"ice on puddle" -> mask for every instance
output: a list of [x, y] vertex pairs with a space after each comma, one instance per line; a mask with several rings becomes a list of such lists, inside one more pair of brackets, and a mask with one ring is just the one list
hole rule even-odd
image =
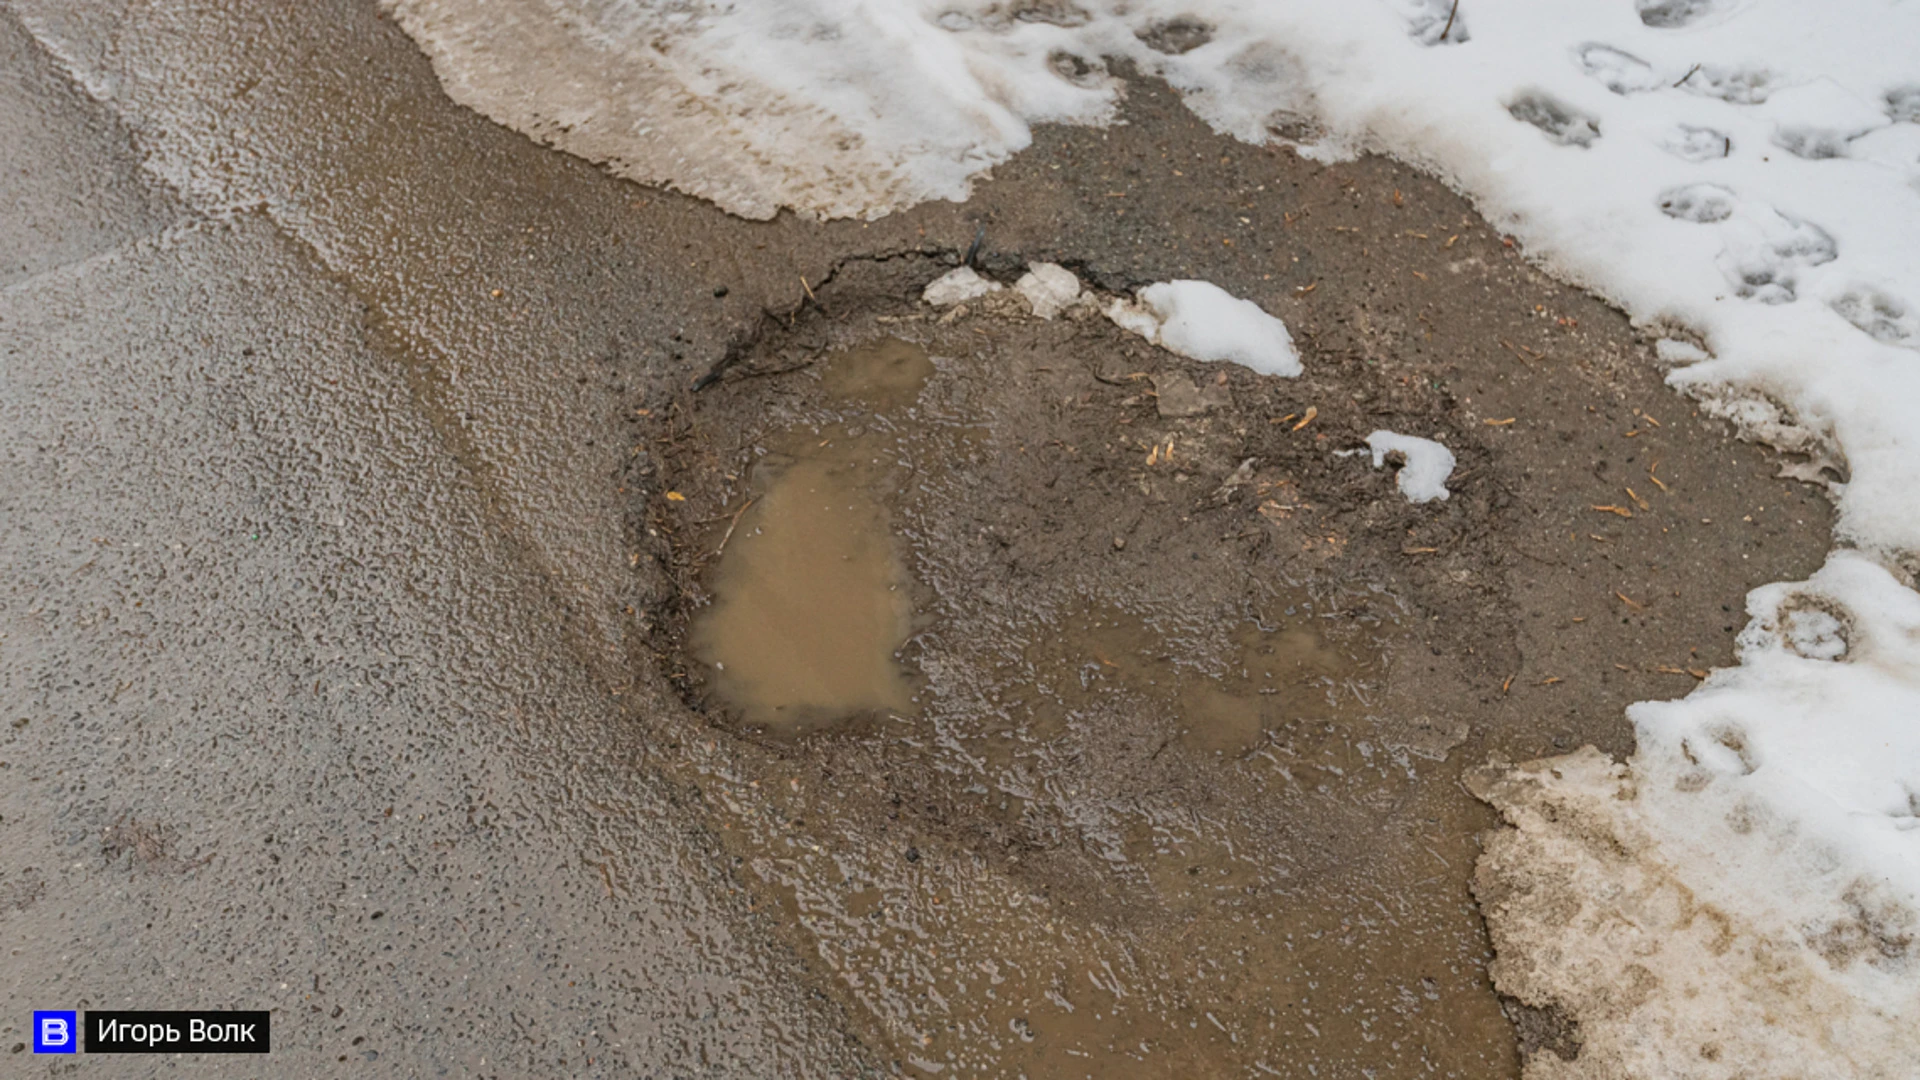
[[1261, 374], [1295, 378], [1303, 372], [1299, 355], [1285, 324], [1253, 302], [1236, 297], [1210, 282], [1178, 280], [1154, 284], [1139, 291], [1137, 302], [1113, 301], [1104, 313], [1119, 326], [1180, 355], [1196, 360], [1237, 363]]
[[1400, 434], [1385, 430], [1377, 430], [1366, 436], [1373, 467], [1378, 468], [1387, 463], [1389, 455], [1400, 454], [1405, 460], [1396, 473], [1396, 486], [1409, 501], [1416, 504], [1448, 499], [1450, 493], [1445, 485], [1456, 463], [1455, 456], [1447, 447], [1433, 440]]
[[1072, 272], [1057, 264], [1043, 262], [1031, 264], [1028, 271], [1015, 283], [1015, 289], [1028, 300], [1034, 315], [1042, 319], [1051, 320], [1080, 299], [1082, 292], [1081, 282]]
[[970, 267], [962, 266], [946, 273], [928, 285], [923, 292], [922, 299], [930, 305], [944, 307], [979, 298], [1003, 288], [1000, 284], [983, 277]]

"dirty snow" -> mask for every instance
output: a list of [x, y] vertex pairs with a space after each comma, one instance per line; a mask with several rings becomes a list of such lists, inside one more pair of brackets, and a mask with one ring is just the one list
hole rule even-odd
[[1113, 300], [1104, 311], [1116, 324], [1178, 354], [1197, 360], [1238, 363], [1258, 373], [1295, 378], [1302, 373], [1301, 360], [1284, 323], [1251, 301], [1239, 298], [1205, 281], [1179, 280], [1157, 283], [1139, 291], [1137, 301]]
[[1484, 778], [1479, 789], [1517, 830], [1493, 837], [1475, 883], [1501, 956], [1493, 971], [1498, 986], [1531, 1005], [1557, 1004], [1579, 1018], [1587, 1060], [1617, 1064], [1618, 1072], [1541, 1071], [1540, 1075], [1722, 1078], [1913, 1077], [1920, 1023], [1920, 766], [1920, 598], [1866, 556], [1840, 551], [1808, 582], [1765, 586], [1750, 594], [1739, 668], [1717, 672], [1686, 700], [1633, 706], [1639, 749], [1624, 765], [1590, 750]]
[[1385, 430], [1375, 430], [1366, 439], [1374, 468], [1378, 468], [1387, 462], [1390, 455], [1399, 454], [1404, 460], [1396, 475], [1397, 487], [1409, 501], [1416, 504], [1448, 499], [1450, 494], [1445, 484], [1456, 464], [1455, 456], [1447, 447], [1433, 440], [1400, 434]]
[[979, 298], [1002, 289], [1000, 284], [983, 277], [970, 267], [962, 266], [946, 273], [929, 284], [923, 292], [923, 300], [930, 305], [945, 307]]
[[[929, 198], [963, 199], [973, 178], [1029, 143], [1031, 123], [1108, 121], [1117, 96], [1103, 56], [1164, 76], [1218, 130], [1252, 142], [1288, 142], [1324, 161], [1375, 148], [1428, 167], [1474, 198], [1490, 221], [1564, 276], [1603, 293], [1670, 339], [1658, 348], [1672, 383], [1751, 433], [1795, 455], [1789, 474], [1829, 486], [1846, 548], [1813, 582], [1757, 591], [1740, 667], [1717, 673], [1687, 700], [1633, 708], [1641, 749], [1624, 767], [1587, 757], [1535, 766], [1488, 788], [1538, 865], [1490, 857], [1489, 884], [1534, 873], [1530, 902], [1488, 903], [1507, 989], [1537, 1005], [1557, 1001], [1577, 1015], [1588, 1042], [1578, 1067], [1541, 1055], [1535, 1075], [1898, 1076], [1920, 1058], [1920, 766], [1912, 747], [1920, 704], [1909, 571], [1920, 557], [1920, 42], [1920, 3], [1891, 0], [1301, 0], [1248, 5], [1227, 0], [756, 0], [726, 7], [605, 0], [382, 0], [425, 48], [453, 97], [559, 147], [762, 218], [784, 207], [826, 216], [876, 216]], [[1216, 327], [1174, 320], [1144, 297], [1114, 310], [1115, 321], [1179, 350]], [[1617, 850], [1585, 843], [1608, 834], [1632, 839]]]
[[1016, 291], [1026, 298], [1035, 317], [1051, 320], [1080, 300], [1083, 290], [1079, 279], [1070, 271], [1056, 264], [1043, 262], [1030, 265], [1028, 271], [1015, 284]]

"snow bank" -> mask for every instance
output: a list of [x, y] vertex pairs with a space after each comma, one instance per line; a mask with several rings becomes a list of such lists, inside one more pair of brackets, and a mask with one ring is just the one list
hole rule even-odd
[[1301, 360], [1284, 323], [1249, 300], [1237, 298], [1209, 282], [1191, 280], [1157, 283], [1139, 291], [1137, 302], [1114, 300], [1105, 313], [1119, 326], [1186, 357], [1204, 361], [1235, 362], [1259, 373], [1294, 378], [1302, 373]]
[[1396, 476], [1397, 487], [1410, 502], [1417, 504], [1450, 498], [1446, 483], [1456, 463], [1454, 455], [1444, 445], [1429, 439], [1403, 435], [1384, 430], [1375, 430], [1367, 438], [1374, 468], [1382, 467], [1390, 454], [1399, 453], [1405, 459]]
[[1500, 955], [1492, 973], [1500, 988], [1537, 1007], [1556, 1006], [1577, 1016], [1585, 1043], [1577, 1076], [1734, 1078], [1913, 1077], [1920, 1058], [1920, 619], [1920, 599], [1865, 556], [1842, 552], [1808, 582], [1767, 586], [1750, 594], [1739, 668], [1719, 671], [1683, 702], [1642, 703], [1631, 708], [1640, 748], [1626, 765], [1588, 751], [1481, 776], [1476, 788], [1516, 829], [1492, 836], [1475, 883]]

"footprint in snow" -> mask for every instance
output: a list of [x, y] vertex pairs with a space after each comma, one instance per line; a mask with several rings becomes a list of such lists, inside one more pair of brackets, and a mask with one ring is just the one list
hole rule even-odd
[[1854, 619], [1846, 607], [1827, 597], [1807, 592], [1786, 597], [1775, 609], [1760, 614], [1741, 636], [1741, 646], [1771, 645], [1806, 659], [1843, 663], [1849, 658]]
[[1669, 217], [1696, 223], [1710, 223], [1723, 221], [1731, 217], [1737, 204], [1734, 193], [1726, 187], [1711, 183], [1695, 183], [1667, 189], [1659, 195], [1659, 208]]
[[1863, 332], [1884, 343], [1920, 350], [1920, 316], [1912, 306], [1896, 296], [1870, 285], [1856, 283], [1831, 301], [1832, 309]]
[[1725, 5], [1723, 0], [1637, 0], [1636, 6], [1641, 22], [1650, 27], [1660, 29], [1677, 29], [1685, 27], [1713, 14]]
[[1465, 15], [1454, 0], [1397, 0], [1396, 4], [1402, 11], [1407, 21], [1409, 35], [1424, 45], [1433, 46], [1442, 44], [1455, 45], [1467, 42], [1470, 38]]
[[1727, 222], [1727, 244], [1717, 260], [1721, 271], [1739, 297], [1767, 304], [1783, 304], [1797, 299], [1799, 270], [1833, 261], [1838, 255], [1837, 244], [1828, 232], [1814, 224], [1769, 208], [1750, 209]]
[[1555, 143], [1586, 148], [1600, 137], [1598, 119], [1541, 91], [1535, 90], [1522, 93], [1509, 102], [1506, 109], [1515, 119], [1533, 125]]
[[1659, 141], [1662, 148], [1684, 160], [1696, 162], [1731, 156], [1731, 139], [1727, 133], [1708, 127], [1678, 124]]
[[1691, 71], [1679, 81], [1678, 86], [1697, 95], [1717, 98], [1733, 104], [1754, 105], [1764, 103], [1780, 84], [1780, 77], [1765, 67], [1754, 65], [1727, 66], [1703, 64]]
[[1808, 126], [1795, 126], [1778, 128], [1772, 139], [1774, 144], [1798, 157], [1809, 160], [1826, 160], [1848, 156], [1850, 135], [1837, 129]]
[[[1833, 261], [1839, 255], [1836, 241], [1819, 226], [1764, 205], [1743, 204], [1731, 189], [1717, 184], [1701, 182], [1668, 188], [1660, 193], [1657, 203], [1661, 212], [1673, 219], [1695, 223], [1721, 225], [1726, 242], [1716, 261], [1737, 296], [1767, 304], [1787, 303], [1797, 299], [1799, 270]], [[1852, 306], [1866, 312], [1874, 306], [1860, 300]]]
[[1595, 79], [1614, 93], [1623, 95], [1657, 89], [1666, 82], [1645, 60], [1610, 45], [1589, 42], [1575, 49], [1575, 62], [1583, 73]]
[[1214, 31], [1212, 26], [1196, 16], [1183, 14], [1169, 19], [1157, 21], [1135, 31], [1135, 36], [1152, 50], [1167, 55], [1182, 55], [1211, 42]]
[[1886, 92], [1883, 99], [1888, 117], [1895, 122], [1920, 123], [1920, 82], [1893, 87]]

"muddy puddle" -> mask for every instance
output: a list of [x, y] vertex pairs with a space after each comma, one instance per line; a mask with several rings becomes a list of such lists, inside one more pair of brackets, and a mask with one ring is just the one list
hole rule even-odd
[[912, 590], [880, 494], [890, 487], [894, 466], [885, 440], [834, 427], [783, 434], [755, 465], [753, 493], [741, 509], [712, 574], [713, 604], [694, 621], [689, 642], [719, 697], [748, 723], [786, 730], [813, 729], [841, 720], [915, 712], [914, 687], [898, 655], [913, 627]]
[[[719, 729], [764, 742], [765, 772], [788, 780], [729, 796], [725, 769], [707, 794], [742, 813], [727, 834], [747, 873], [903, 1068], [937, 1076], [1324, 1075], [1323, 1039], [1361, 1047], [1380, 1074], [1469, 1074], [1511, 1064], [1507, 1023], [1485, 988], [1484, 943], [1459, 876], [1436, 872], [1471, 862], [1471, 800], [1428, 782], [1469, 729], [1439, 702], [1392, 701], [1392, 672], [1415, 651], [1411, 606], [1353, 555], [1353, 526], [1328, 520], [1322, 510], [1392, 484], [1267, 420], [1303, 411], [1295, 385], [1201, 366], [1180, 372], [1217, 388], [1211, 415], [1161, 418], [1145, 381], [1100, 375], [1163, 369], [1170, 361], [1094, 324], [1040, 326], [985, 320], [782, 329], [728, 379], [662, 420], [665, 479], [682, 498], [655, 506], [688, 607], [661, 643], [664, 671]], [[1380, 503], [1396, 552], [1410, 528], [1433, 527], [1394, 503]]]

